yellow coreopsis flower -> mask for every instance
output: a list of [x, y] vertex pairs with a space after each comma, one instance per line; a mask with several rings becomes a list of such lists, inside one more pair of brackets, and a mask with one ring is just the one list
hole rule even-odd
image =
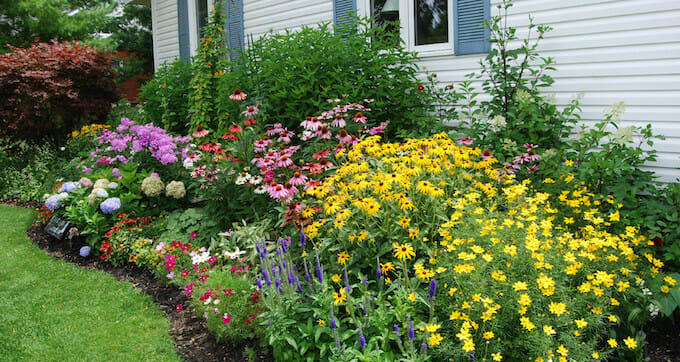
[[494, 361], [502, 361], [502, 357], [503, 358], [500, 352], [496, 352], [498, 353], [492, 353], [493, 362]]
[[431, 346], [435, 346], [440, 344], [440, 342], [444, 339], [441, 335], [440, 333], [433, 333], [435, 334], [431, 334], [429, 338], [429, 343]]
[[560, 303], [551, 302], [549, 306], [549, 311], [554, 314], [558, 316], [558, 317], [567, 312], [566, 309], [566, 304], [560, 302]]
[[483, 334], [483, 338], [487, 340], [489, 340], [495, 337], [494, 333], [492, 331], [488, 331]]
[[634, 349], [638, 346], [637, 342], [630, 336], [623, 340], [627, 347], [631, 349]]
[[553, 335], [557, 333], [553, 327], [548, 325], [544, 325], [546, 326], [543, 326], [543, 330], [546, 335]]
[[607, 342], [611, 348], [616, 348], [618, 345], [617, 341], [615, 339], [610, 338]]

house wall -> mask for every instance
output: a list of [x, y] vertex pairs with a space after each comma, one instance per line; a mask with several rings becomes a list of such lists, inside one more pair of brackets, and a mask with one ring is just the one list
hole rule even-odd
[[164, 62], [171, 62], [179, 56], [178, 24], [177, 7], [177, 0], [151, 0], [152, 18], [153, 48], [155, 68], [158, 69]]
[[287, 29], [292, 30], [298, 29], [305, 25], [312, 25], [323, 22], [333, 22], [333, 7], [332, 0], [292, 0], [288, 1], [270, 0], [244, 0], [244, 31], [247, 43], [252, 35], [253, 40], [258, 38], [269, 31], [280, 32]]

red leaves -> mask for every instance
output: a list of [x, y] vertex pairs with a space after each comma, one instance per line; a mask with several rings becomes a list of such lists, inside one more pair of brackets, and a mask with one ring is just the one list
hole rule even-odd
[[12, 53], [0, 54], [0, 99], [4, 100], [0, 105], [0, 136], [11, 135], [27, 139], [48, 135], [63, 137], [83, 120], [90, 121], [103, 120], [110, 109], [110, 104], [119, 100], [118, 89], [113, 80], [115, 76], [109, 55], [98, 52], [89, 46], [75, 42], [50, 43], [37, 43], [29, 48], [9, 47]]

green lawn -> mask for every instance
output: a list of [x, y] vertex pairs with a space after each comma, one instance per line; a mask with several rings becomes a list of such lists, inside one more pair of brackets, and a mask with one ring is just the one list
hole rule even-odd
[[100, 271], [88, 270], [54, 259], [31, 243], [25, 233], [37, 214], [34, 210], [4, 205], [0, 205], [0, 360], [65, 361], [79, 360], [96, 361], [136, 361], [140, 360], [173, 361], [180, 360], [174, 349], [173, 341], [168, 333], [169, 323], [149, 297], [142, 295], [127, 284], [116, 281], [113, 277]]

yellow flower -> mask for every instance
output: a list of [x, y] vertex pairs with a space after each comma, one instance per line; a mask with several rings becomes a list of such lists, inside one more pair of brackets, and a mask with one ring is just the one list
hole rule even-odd
[[667, 285], [662, 285], [664, 286], [661, 286], [660, 290], [664, 293], [669, 293], [670, 289]]
[[437, 330], [441, 328], [441, 325], [437, 324], [426, 324], [425, 328], [428, 332], [433, 333], [437, 331]]
[[334, 292], [333, 294], [334, 300], [334, 305], [336, 305], [342, 302], [346, 301], [345, 289], [343, 288], [341, 288], [338, 293]]
[[489, 340], [493, 338], [494, 338], [494, 333], [492, 331], [488, 331], [483, 334], [483, 338], [487, 340]]
[[500, 352], [496, 352], [498, 353], [492, 353], [493, 362], [494, 361], [500, 361], [502, 360], [502, 356]]
[[409, 225], [411, 220], [409, 218], [403, 217], [399, 220], [398, 224], [404, 229], [407, 228]]
[[416, 239], [419, 233], [419, 229], [409, 229], [409, 238], [412, 240]]
[[392, 245], [394, 249], [393, 251], [394, 257], [404, 262], [408, 257], [409, 260], [416, 255], [413, 246], [409, 244], [405, 243], [400, 245], [399, 243], [395, 242]]
[[385, 263], [380, 263], [381, 269], [383, 273], [387, 273], [387, 272], [395, 270], [395, 267], [393, 263], [392, 262], [389, 262]]
[[617, 323], [617, 317], [614, 315], [609, 315], [608, 320], [613, 323]]
[[513, 290], [516, 291], [520, 291], [527, 290], [528, 286], [527, 283], [523, 282], [520, 281], [513, 284]]
[[562, 345], [560, 345], [557, 350], [557, 353], [563, 356], [567, 356], [569, 350]]
[[618, 345], [617, 341], [615, 339], [611, 339], [611, 337], [607, 342], [611, 348], [616, 348]]
[[583, 328], [588, 325], [588, 322], [583, 319], [573, 321], [576, 323], [578, 329], [579, 328]]
[[341, 265], [344, 265], [346, 262], [351, 257], [344, 251], [343, 251], [337, 255], [337, 263]]
[[593, 359], [599, 359], [600, 355], [599, 357], [599, 353], [595, 352], [593, 353], [591, 354], [593, 355], [591, 355]]
[[528, 317], [521, 317], [520, 320], [521, 326], [530, 331], [533, 329], [537, 328], [536, 327], [531, 321]]
[[408, 298], [411, 302], [415, 302], [416, 300], [415, 294], [412, 292], [411, 292], [408, 297]]
[[635, 349], [637, 346], [637, 342], [630, 336], [623, 340], [627, 347], [631, 349]]
[[331, 278], [333, 282], [337, 283], [340, 282], [341, 278], [342, 277], [338, 274], [334, 274]]
[[560, 302], [560, 303], [551, 302], [549, 306], [549, 311], [559, 317], [560, 316], [566, 312], [566, 306], [565, 304]]
[[676, 280], [669, 276], [665, 276], [667, 277], [664, 277], [664, 281], [670, 285], [673, 286], [676, 284]]
[[322, 319], [318, 319], [317, 322], [319, 325], [323, 327], [324, 325], [325, 327], [325, 321]]
[[569, 166], [573, 166], [574, 165], [574, 161], [572, 160], [566, 160], [565, 163], [565, 165]]
[[543, 330], [546, 335], [552, 335], [556, 334], [556, 332], [552, 326], [546, 326], [548, 325], [544, 326], [543, 325]]
[[429, 338], [429, 343], [431, 346], [435, 346], [440, 344], [440, 342], [444, 339], [441, 335], [440, 333], [433, 333], [435, 334], [431, 334]]

